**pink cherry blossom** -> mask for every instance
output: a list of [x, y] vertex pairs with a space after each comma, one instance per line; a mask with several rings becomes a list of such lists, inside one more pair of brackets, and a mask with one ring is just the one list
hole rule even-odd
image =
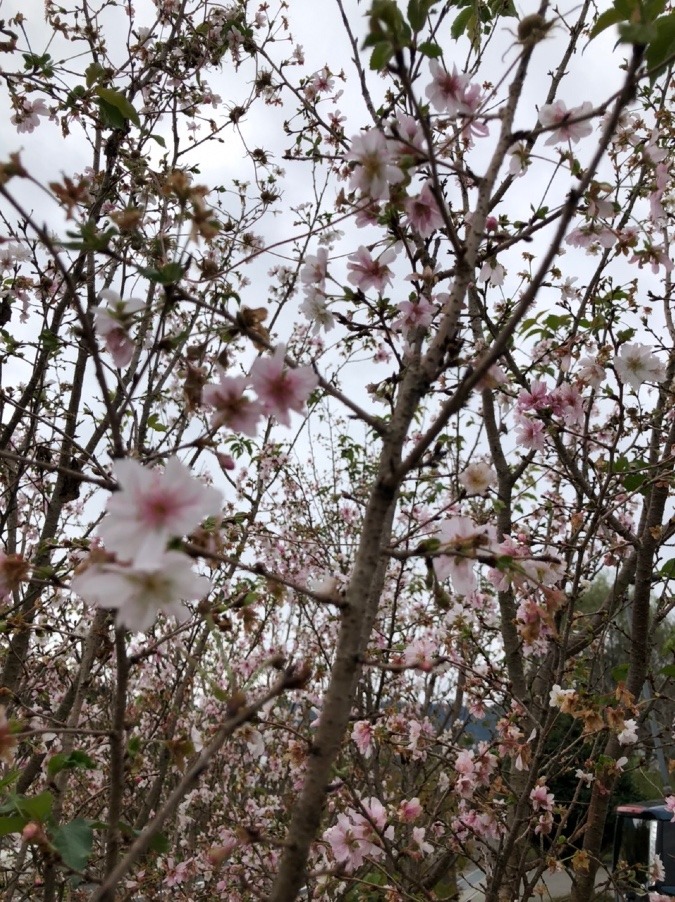
[[392, 284], [393, 273], [388, 264], [392, 263], [396, 257], [396, 251], [392, 248], [385, 250], [377, 259], [373, 258], [369, 250], [361, 245], [356, 252], [350, 256], [347, 266], [349, 271], [348, 281], [362, 291], [366, 292], [372, 288], [379, 292], [383, 292], [386, 286]]
[[593, 124], [587, 119], [576, 122], [572, 120], [582, 117], [587, 117], [593, 110], [592, 104], [588, 101], [567, 111], [566, 104], [561, 100], [557, 100], [550, 104], [542, 106], [539, 113], [539, 120], [544, 128], [554, 130], [546, 142], [547, 146], [568, 141], [576, 143], [582, 138], [591, 135], [593, 131]]
[[136, 459], [116, 460], [113, 470], [122, 488], [113, 494], [108, 501], [107, 512], [99, 528], [99, 534], [105, 543], [107, 549], [114, 552], [124, 561], [132, 561], [135, 566], [152, 567], [160, 559], [170, 538], [187, 534], [200, 524], [205, 517], [220, 515], [222, 507], [222, 493], [198, 481], [176, 457], [169, 459], [163, 471], [144, 467]]
[[324, 840], [329, 843], [334, 857], [337, 861], [343, 864], [348, 871], [356, 870], [363, 864], [367, 850], [366, 846], [351, 820], [346, 814], [340, 813], [337, 817], [337, 824], [325, 831], [323, 835]]
[[417, 158], [426, 155], [424, 133], [419, 120], [398, 110], [396, 120], [391, 124], [392, 131], [397, 139], [396, 152], [399, 159], [411, 156]]
[[106, 308], [97, 308], [94, 312], [95, 331], [105, 340], [106, 350], [111, 354], [115, 366], [121, 369], [127, 366], [131, 361], [136, 346], [128, 334], [134, 315], [144, 308], [145, 304], [142, 300], [135, 298], [123, 300], [117, 292], [106, 288], [100, 292], [101, 299], [109, 301]]
[[354, 725], [351, 736], [360, 752], [365, 758], [369, 758], [372, 754], [374, 749], [374, 732], [372, 723], [368, 721], [357, 721]]
[[290, 427], [290, 411], [302, 413], [307, 400], [318, 384], [318, 377], [310, 366], [288, 367], [285, 363], [285, 345], [279, 345], [272, 357], [259, 357], [253, 365], [250, 376], [252, 384], [267, 414], [274, 416], [284, 426]]
[[358, 163], [351, 174], [350, 189], [359, 191], [373, 200], [388, 200], [390, 196], [390, 186], [403, 180], [404, 176], [399, 167], [393, 163], [391, 151], [387, 140], [381, 132], [376, 129], [371, 129], [351, 138], [351, 150], [345, 159]]
[[163, 554], [150, 566], [127, 567], [112, 563], [92, 564], [74, 576], [71, 582], [72, 589], [86, 601], [99, 607], [117, 611], [117, 624], [133, 631], [146, 632], [153, 624], [159, 611], [183, 621], [190, 614], [181, 601], [201, 599], [211, 591], [211, 583], [206, 577], [194, 573], [186, 556], [177, 552], [170, 551]]
[[417, 668], [425, 672], [429, 672], [433, 669], [438, 650], [437, 643], [430, 638], [426, 637], [413, 640], [405, 650], [403, 656], [403, 662], [405, 666]]
[[584, 419], [584, 412], [583, 399], [577, 387], [567, 383], [563, 383], [550, 394], [552, 410], [555, 416], [560, 417], [568, 425], [580, 425]]
[[20, 98], [21, 108], [12, 116], [10, 120], [16, 127], [18, 133], [32, 133], [40, 124], [40, 117], [48, 117], [50, 113], [43, 99], [38, 99], [31, 101], [24, 97]]
[[540, 380], [533, 380], [529, 391], [524, 389], [519, 394], [517, 400], [517, 405], [518, 411], [535, 410], [541, 410], [551, 407], [551, 400], [547, 384]]
[[405, 800], [400, 803], [397, 813], [400, 820], [404, 822], [410, 822], [417, 819], [423, 813], [423, 809], [419, 799], [416, 797], [409, 800]]
[[518, 444], [522, 445], [529, 450], [538, 451], [545, 451], [545, 428], [543, 422], [540, 420], [522, 416], [519, 420], [518, 429], [515, 434], [515, 438]]
[[408, 224], [424, 238], [429, 237], [437, 229], [443, 228], [444, 221], [432, 189], [431, 185], [428, 181], [422, 188], [418, 196], [407, 198], [404, 204], [404, 208], [406, 212]]
[[532, 789], [529, 795], [534, 812], [543, 811], [552, 811], [554, 800], [554, 794], [548, 791], [548, 787], [541, 783]]
[[417, 301], [402, 301], [397, 306], [399, 311], [402, 315], [392, 323], [392, 328], [407, 334], [418, 328], [428, 329], [432, 322], [434, 316], [437, 311], [435, 306], [420, 295]]
[[455, 64], [450, 74], [437, 60], [430, 60], [430, 68], [432, 80], [426, 88], [426, 94], [432, 106], [439, 112], [448, 112], [452, 117], [464, 109], [464, 99], [465, 91], [470, 80], [468, 75], [458, 73]]
[[300, 278], [304, 285], [319, 285], [323, 290], [327, 276], [328, 254], [327, 248], [319, 247], [316, 255], [308, 255], [305, 257], [304, 264], [300, 271]]
[[225, 425], [234, 431], [239, 432], [252, 437], [256, 436], [259, 421], [263, 414], [263, 409], [261, 404], [250, 399], [244, 394], [248, 381], [244, 376], [228, 377], [221, 373], [219, 382], [206, 385], [202, 392], [202, 400], [208, 407], [215, 408], [211, 420], [211, 425], [215, 429]]
[[489, 547], [496, 540], [490, 526], [478, 526], [471, 518], [464, 516], [457, 516], [443, 522], [437, 530], [437, 536], [441, 543], [440, 550], [450, 552], [434, 558], [434, 568], [439, 581], [451, 577], [455, 592], [460, 595], [470, 595], [476, 588], [476, 579], [474, 571], [476, 549]]

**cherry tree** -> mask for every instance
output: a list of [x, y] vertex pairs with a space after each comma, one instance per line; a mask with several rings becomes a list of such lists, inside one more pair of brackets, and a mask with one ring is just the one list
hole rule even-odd
[[65, 6], [47, 0], [43, 13], [15, 9], [0, 23], [4, 103], [12, 133], [0, 164], [2, 296], [0, 302], [0, 621], [2, 637], [0, 881], [5, 899], [116, 899], [453, 899], [462, 870], [479, 866], [489, 901], [531, 898], [546, 872], [567, 870], [574, 902], [593, 899], [615, 787], [673, 745], [667, 700], [675, 673], [667, 657], [675, 519], [669, 499], [675, 449], [670, 230], [673, 122], [671, 64], [675, 17], [665, 0], [620, 0], [600, 11], [588, 1], [569, 11], [542, 6], [519, 17], [509, 4], [374, 0], [368, 10], [344, 0], [325, 5], [331, 41], [300, 44], [308, 9], [299, 2], [77, 0]]

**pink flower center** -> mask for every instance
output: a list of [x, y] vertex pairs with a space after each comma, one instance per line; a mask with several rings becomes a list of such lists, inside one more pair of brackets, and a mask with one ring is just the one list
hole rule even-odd
[[173, 499], [165, 494], [161, 489], [154, 489], [140, 499], [139, 507], [139, 511], [142, 521], [150, 528], [157, 528], [165, 526], [174, 515], [179, 511], [180, 505]]

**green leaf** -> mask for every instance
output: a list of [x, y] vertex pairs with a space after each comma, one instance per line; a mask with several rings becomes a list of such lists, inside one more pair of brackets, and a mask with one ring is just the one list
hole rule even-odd
[[167, 837], [163, 833], [159, 833], [151, 840], [150, 849], [160, 854], [165, 854], [169, 849], [169, 842]]
[[0, 837], [8, 834], [21, 832], [28, 822], [28, 818], [19, 816], [9, 816], [5, 817], [0, 817]]
[[99, 251], [106, 250], [112, 238], [118, 234], [117, 229], [111, 226], [104, 231], [98, 231], [93, 222], [88, 222], [83, 225], [79, 231], [66, 231], [67, 236], [73, 240], [67, 242], [63, 242], [63, 247], [76, 250], [84, 250]]
[[87, 87], [90, 88], [105, 75], [106, 71], [103, 66], [96, 62], [92, 62], [85, 71], [85, 78]]
[[0, 790], [4, 789], [10, 785], [17, 780], [21, 772], [17, 769], [18, 770], [12, 770], [4, 777], [0, 781]]
[[95, 763], [85, 752], [78, 750], [74, 750], [69, 753], [59, 753], [53, 756], [50, 759], [47, 765], [47, 771], [51, 778], [63, 770], [69, 770], [79, 768], [91, 769], [95, 768]]
[[153, 140], [163, 148], [166, 148], [166, 142], [164, 138], [160, 135], [150, 134], [147, 136]]
[[163, 285], [167, 285], [176, 284], [181, 278], [183, 274], [183, 268], [181, 264], [177, 262], [173, 262], [163, 266], [159, 269], [141, 269], [140, 273], [151, 281]]
[[135, 126], [140, 126], [140, 120], [137, 112], [133, 106], [123, 94], [115, 89], [99, 86], [95, 91], [101, 102], [112, 108], [116, 109], [122, 118], [122, 125], [124, 125], [124, 120], [130, 120]]
[[624, 663], [613, 668], [611, 672], [612, 677], [616, 683], [625, 681], [628, 673], [629, 667], [629, 663]]
[[645, 54], [645, 60], [649, 71], [652, 84], [664, 70], [665, 66], [672, 58], [675, 51], [675, 13], [657, 19], [654, 24], [656, 29], [656, 37], [650, 42]]
[[42, 821], [47, 818], [51, 811], [53, 802], [53, 797], [50, 791], [44, 791], [36, 796], [30, 797], [11, 793], [0, 806], [0, 814], [17, 815], [31, 820]]
[[675, 664], [666, 665], [659, 670], [659, 674], [672, 678], [675, 677]]
[[104, 99], [99, 99], [99, 111], [103, 125], [112, 129], [124, 129], [126, 121], [120, 112], [115, 106], [108, 103]]
[[371, 55], [369, 65], [371, 70], [378, 71], [382, 71], [387, 65], [394, 54], [394, 47], [388, 42], [384, 41], [375, 45]]
[[639, 490], [642, 487], [646, 480], [646, 475], [642, 473], [628, 473], [623, 479], [623, 484], [627, 491], [631, 492]]
[[451, 36], [454, 40], [458, 40], [468, 28], [470, 20], [474, 18], [474, 11], [471, 6], [462, 10], [455, 19], [451, 27]]
[[407, 11], [408, 20], [413, 31], [418, 32], [423, 28], [426, 21], [427, 11], [427, 4], [422, 0], [409, 0]]
[[442, 49], [439, 45], [432, 41], [425, 41], [419, 45], [418, 50], [421, 54], [429, 58], [439, 58], [442, 54]]
[[85, 868], [91, 854], [93, 842], [93, 831], [89, 822], [81, 818], [77, 818], [71, 822], [53, 830], [51, 834], [51, 840], [61, 857], [63, 863], [74, 870], [80, 871]]
[[157, 413], [154, 413], [148, 417], [147, 423], [148, 427], [154, 431], [161, 432], [167, 432], [167, 425], [162, 424]]
[[595, 25], [590, 33], [590, 40], [592, 40], [608, 28], [625, 20], [625, 16], [616, 8], [612, 8], [603, 12], [598, 18]]
[[675, 558], [666, 561], [660, 571], [660, 576], [666, 579], [671, 579], [675, 578]]
[[629, 23], [619, 25], [619, 38], [621, 43], [629, 43], [639, 45], [648, 45], [658, 36], [658, 32], [654, 23], [643, 23], [635, 24]]

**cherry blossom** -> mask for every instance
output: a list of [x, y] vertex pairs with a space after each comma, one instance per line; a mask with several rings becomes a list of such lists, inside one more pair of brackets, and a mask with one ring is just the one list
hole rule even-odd
[[10, 120], [16, 127], [18, 133], [32, 133], [40, 124], [40, 117], [49, 117], [50, 113], [43, 99], [37, 99], [34, 101], [29, 101], [25, 96], [20, 99], [21, 108], [12, 116]]
[[444, 521], [436, 532], [441, 544], [441, 550], [451, 552], [434, 558], [434, 568], [439, 581], [451, 577], [456, 594], [469, 596], [476, 588], [476, 579], [474, 571], [475, 555], [477, 549], [487, 547], [495, 540], [490, 526], [478, 526], [467, 516], [456, 516], [450, 520]]
[[111, 563], [93, 563], [74, 575], [70, 588], [87, 602], [103, 608], [117, 611], [117, 624], [133, 631], [145, 632], [151, 627], [160, 611], [181, 621], [187, 618], [190, 611], [181, 603], [186, 600], [197, 600], [208, 594], [211, 589], [211, 583], [206, 577], [194, 573], [186, 556], [177, 552], [170, 551], [161, 555], [152, 566], [127, 567]]
[[576, 689], [562, 689], [559, 684], [555, 684], [551, 690], [549, 696], [549, 703], [551, 707], [560, 708], [565, 713], [569, 713], [569, 707], [571, 702], [576, 699]]
[[300, 278], [304, 285], [318, 285], [321, 289], [325, 289], [325, 283], [327, 275], [328, 257], [328, 251], [326, 247], [319, 247], [316, 255], [307, 255], [303, 266], [300, 271]]
[[459, 477], [459, 481], [464, 487], [469, 494], [482, 495], [486, 493], [490, 487], [496, 484], [497, 480], [496, 472], [485, 462], [476, 462], [468, 465]]
[[98, 334], [105, 340], [106, 350], [112, 355], [115, 366], [121, 369], [127, 366], [131, 361], [136, 346], [127, 333], [135, 315], [146, 306], [142, 300], [136, 298], [122, 299], [118, 293], [110, 289], [104, 289], [98, 294], [102, 299], [108, 301], [108, 306], [104, 308], [96, 308], [94, 312], [95, 327]]
[[665, 366], [653, 352], [650, 347], [637, 343], [623, 345], [614, 360], [614, 368], [621, 382], [638, 391], [642, 383], [646, 381], [660, 383], [666, 378]]
[[532, 807], [535, 812], [540, 811], [552, 811], [554, 800], [554, 794], [548, 791], [548, 787], [544, 783], [540, 783], [532, 789], [529, 796], [532, 804]]
[[257, 435], [258, 424], [263, 414], [262, 405], [250, 399], [244, 393], [249, 381], [244, 377], [228, 377], [221, 371], [219, 382], [206, 385], [202, 392], [202, 400], [205, 405], [215, 409], [210, 422], [213, 429], [217, 429], [224, 425], [235, 431], [253, 437]]
[[432, 844], [425, 840], [426, 830], [422, 827], [413, 827], [412, 832], [412, 837], [413, 841], [418, 847], [421, 854], [430, 854], [434, 852], [434, 847]]
[[506, 273], [504, 266], [493, 257], [483, 263], [478, 277], [479, 281], [486, 282], [497, 287], [503, 285]]
[[351, 736], [360, 752], [365, 758], [369, 758], [373, 754], [374, 748], [374, 740], [373, 725], [368, 721], [357, 721], [354, 725]]
[[557, 100], [550, 104], [542, 106], [539, 112], [539, 120], [544, 128], [554, 130], [545, 143], [551, 145], [567, 141], [578, 144], [579, 140], [592, 134], [593, 126], [588, 118], [576, 122], [572, 121], [581, 117], [588, 117], [594, 108], [591, 103], [587, 101], [577, 107], [568, 110], [563, 100]]
[[447, 112], [453, 116], [465, 110], [465, 93], [470, 80], [468, 75], [458, 73], [455, 64], [451, 74], [436, 60], [430, 60], [430, 69], [432, 80], [425, 90], [426, 94], [432, 106], [439, 112]]
[[636, 743], [638, 739], [637, 726], [637, 721], [633, 719], [629, 719], [624, 721], [622, 730], [617, 735], [617, 739], [621, 745], [630, 745]]
[[313, 330], [316, 334], [322, 329], [327, 332], [332, 330], [335, 326], [335, 318], [329, 308], [324, 294], [319, 290], [307, 290], [305, 299], [300, 306], [301, 312], [313, 323]]
[[437, 311], [435, 306], [422, 296], [416, 301], [403, 301], [398, 304], [398, 309], [402, 315], [392, 323], [392, 328], [399, 330], [407, 334], [418, 328], [428, 329], [432, 322], [434, 316]]
[[525, 174], [530, 164], [530, 151], [526, 144], [522, 142], [518, 142], [509, 150], [510, 159], [508, 171], [509, 175], [513, 177], [519, 177]]
[[388, 200], [390, 196], [390, 186], [403, 180], [404, 175], [400, 168], [392, 162], [392, 154], [387, 140], [381, 132], [376, 129], [371, 129], [351, 138], [351, 150], [346, 159], [357, 163], [351, 175], [350, 188], [361, 192], [372, 200]]
[[406, 157], [418, 158], [425, 155], [425, 139], [423, 130], [418, 120], [414, 117], [399, 111], [391, 127], [393, 134], [398, 140], [397, 148], [398, 156], [402, 160]]
[[417, 197], [409, 197], [404, 204], [408, 222], [422, 237], [427, 238], [437, 229], [443, 228], [444, 224], [443, 217], [433, 193], [431, 184], [427, 181]]
[[358, 868], [363, 864], [368, 850], [361, 837], [360, 833], [346, 814], [340, 813], [337, 818], [337, 824], [326, 830], [323, 835], [324, 840], [330, 844], [332, 853], [336, 860], [344, 865], [349, 872]]
[[409, 800], [405, 800], [400, 803], [397, 813], [398, 817], [404, 822], [410, 822], [416, 819], [422, 815], [423, 811], [419, 798], [416, 797]]
[[132, 459], [116, 460], [113, 470], [122, 488], [108, 499], [107, 514], [99, 527], [99, 533], [109, 551], [113, 551], [123, 560], [132, 562], [134, 566], [153, 567], [160, 560], [170, 538], [187, 534], [200, 524], [204, 518], [220, 515], [222, 506], [221, 493], [215, 489], [202, 485], [176, 457], [171, 457], [163, 470], [151, 469]]
[[309, 396], [318, 384], [318, 377], [310, 366], [288, 367], [285, 363], [285, 345], [278, 345], [273, 357], [259, 357], [253, 365], [250, 376], [251, 382], [266, 413], [275, 417], [284, 426], [290, 427], [290, 411], [302, 413]]
[[348, 281], [364, 293], [373, 288], [380, 293], [385, 290], [386, 286], [392, 284], [393, 273], [389, 265], [396, 259], [396, 252], [393, 247], [386, 250], [375, 260], [368, 249], [362, 245], [356, 252], [349, 257], [347, 267], [349, 271]]

